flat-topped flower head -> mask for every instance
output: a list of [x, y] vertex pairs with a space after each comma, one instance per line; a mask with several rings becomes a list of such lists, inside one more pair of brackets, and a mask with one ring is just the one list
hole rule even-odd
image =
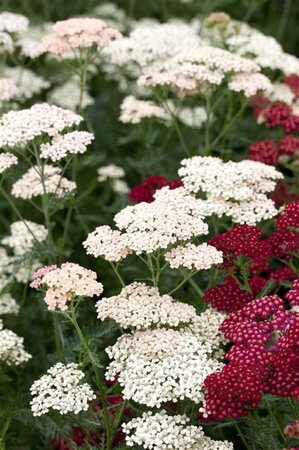
[[211, 268], [214, 265], [221, 264], [223, 261], [222, 252], [217, 250], [216, 248], [205, 243], [200, 245], [196, 245], [191, 243], [189, 243], [184, 246], [182, 245], [176, 247], [165, 253], [165, 259], [169, 264], [171, 268], [175, 268], [184, 267], [189, 269], [204, 270]]
[[121, 105], [121, 113], [119, 118], [120, 122], [125, 123], [129, 123], [136, 124], [140, 123], [144, 119], [153, 118], [165, 120], [171, 118], [167, 114], [164, 109], [152, 101], [148, 100], [140, 100], [131, 95], [126, 97], [123, 101]]
[[37, 166], [33, 166], [24, 173], [22, 177], [13, 184], [11, 193], [14, 197], [26, 200], [45, 194], [51, 194], [57, 198], [63, 198], [72, 195], [76, 189], [76, 183], [67, 179], [66, 177], [62, 176], [62, 170], [58, 167], [46, 163], [43, 168], [43, 182], [41, 177], [40, 168]]
[[124, 177], [125, 176], [125, 172], [123, 168], [114, 164], [109, 164], [105, 166], [102, 166], [97, 169], [98, 179], [99, 182], [103, 182], [109, 179], [120, 179]]
[[15, 299], [12, 297], [10, 293], [0, 294], [0, 316], [8, 314], [17, 315], [19, 311], [20, 307], [17, 303]]
[[46, 36], [42, 40], [44, 51], [45, 51], [59, 55], [62, 55], [78, 48], [88, 48], [94, 45], [100, 48], [107, 46], [116, 39], [121, 38], [121, 33], [117, 30], [108, 26], [107, 23], [102, 20], [94, 18], [72, 18], [65, 20], [56, 22], [53, 26], [54, 34]]
[[11, 223], [10, 229], [11, 235], [4, 237], [1, 241], [2, 244], [11, 248], [16, 256], [20, 256], [24, 255], [32, 250], [36, 245], [40, 244], [46, 240], [48, 233], [46, 228], [44, 225], [35, 223], [31, 221], [20, 221], [22, 220]]
[[0, 154], [0, 174], [1, 174], [14, 165], [16, 165], [18, 164], [18, 160], [16, 156], [8, 152], [6, 152]]
[[28, 18], [22, 15], [13, 13], [11, 12], [5, 11], [1, 13], [0, 14], [0, 31], [10, 33], [17, 33], [26, 31], [28, 27], [29, 23], [29, 22]]
[[202, 384], [207, 375], [220, 369], [223, 365], [211, 357], [211, 347], [196, 336], [190, 331], [179, 331], [161, 328], [156, 330], [137, 331], [132, 335], [127, 334], [120, 337], [112, 347], [105, 348], [108, 355], [113, 360], [107, 368], [106, 378], [113, 381], [119, 373], [118, 381], [123, 388], [124, 399], [130, 399], [150, 407], [160, 407], [162, 403], [169, 401], [176, 402], [180, 399], [189, 399], [199, 403], [203, 398]]
[[14, 97], [17, 101], [21, 102], [25, 102], [26, 100], [31, 99], [35, 95], [40, 94], [44, 90], [50, 87], [50, 82], [46, 80], [40, 76], [36, 74], [31, 70], [23, 68], [22, 67], [21, 71], [19, 67], [6, 67], [4, 70], [3, 75], [10, 80], [10, 83], [14, 83], [17, 91]]
[[3, 328], [3, 324], [0, 319], [0, 362], [10, 366], [17, 365], [15, 366], [21, 365], [27, 362], [32, 356], [25, 351], [23, 341], [24, 343], [24, 338], [20, 337], [10, 330]]
[[65, 129], [79, 124], [82, 120], [82, 117], [69, 110], [45, 103], [36, 104], [30, 108], [17, 111], [10, 111], [2, 116], [0, 119], [0, 146], [13, 148], [23, 146], [32, 141], [36, 138], [44, 135], [52, 137], [61, 132]]
[[7, 77], [0, 77], [0, 104], [4, 102], [8, 102], [17, 98], [19, 93], [19, 90], [15, 82], [11, 79], [6, 76]]
[[277, 180], [282, 179], [284, 176], [273, 167], [259, 162], [246, 160], [239, 162], [228, 161], [224, 163], [220, 158], [212, 157], [204, 157], [199, 156], [182, 160], [182, 167], [179, 172], [186, 190], [194, 194], [201, 193], [205, 194], [207, 201], [211, 203], [211, 207], [215, 206], [224, 214], [231, 217], [235, 223], [246, 224], [253, 225], [260, 221], [274, 217], [278, 212], [276, 209], [273, 201], [267, 198], [266, 194], [274, 190]]
[[55, 135], [50, 143], [41, 144], [40, 150], [40, 154], [43, 159], [49, 159], [54, 162], [62, 159], [69, 155], [77, 154], [81, 154], [85, 153], [87, 149], [87, 145], [91, 143], [94, 138], [93, 134], [88, 132], [82, 131], [74, 131], [68, 133]]
[[44, 375], [39, 379], [34, 382], [30, 389], [32, 397], [30, 404], [34, 416], [40, 416], [46, 414], [52, 410], [56, 411], [60, 414], [65, 414], [72, 413], [77, 414], [82, 411], [87, 411], [89, 404], [96, 396], [88, 384], [81, 382], [85, 375], [83, 371], [79, 370], [77, 364], [72, 363], [65, 365], [61, 363], [57, 363], [47, 371], [46, 375]]
[[188, 194], [183, 188], [171, 189], [166, 187], [154, 193], [155, 200], [151, 203], [147, 203], [143, 202], [133, 206], [128, 206], [118, 213], [114, 219], [117, 227], [125, 232], [128, 247], [138, 254], [145, 252], [150, 253], [160, 248], [166, 248], [170, 245], [178, 241], [184, 241], [189, 240], [193, 237], [208, 234], [208, 226], [204, 223], [202, 219], [209, 214], [207, 206], [203, 201], [196, 199]]
[[205, 435], [201, 426], [197, 427], [188, 423], [190, 419], [185, 415], [168, 415], [164, 409], [156, 413], [150, 412], [144, 412], [141, 417], [135, 418], [122, 425], [123, 430], [126, 435], [126, 444], [128, 447], [141, 446], [145, 449], [160, 450], [233, 450], [233, 444], [227, 441], [216, 441]]
[[153, 325], [158, 326], [165, 326], [176, 327], [180, 325], [189, 323], [196, 318], [196, 312], [194, 307], [174, 300], [168, 295], [160, 295], [158, 288], [149, 286], [143, 283], [135, 282], [122, 289], [119, 295], [102, 299], [98, 301], [96, 306], [99, 319], [104, 320], [108, 318], [114, 320], [123, 328], [129, 328], [144, 329], [149, 328]]
[[117, 262], [126, 257], [133, 252], [127, 246], [126, 236], [118, 230], [113, 230], [108, 226], [104, 225], [96, 228], [93, 232], [89, 233], [86, 239], [83, 243], [83, 247], [86, 249], [86, 253], [97, 257], [102, 256], [105, 260], [113, 262]]
[[57, 308], [61, 310], [66, 310], [68, 307], [67, 303], [77, 297], [88, 297], [99, 296], [103, 290], [103, 286], [100, 282], [96, 281], [97, 275], [94, 271], [87, 269], [77, 264], [69, 262], [62, 264], [60, 268], [54, 265], [46, 267], [37, 271], [33, 276], [34, 281], [31, 283], [31, 287], [38, 288], [41, 286], [45, 286], [46, 290], [45, 300], [49, 310], [54, 310]]

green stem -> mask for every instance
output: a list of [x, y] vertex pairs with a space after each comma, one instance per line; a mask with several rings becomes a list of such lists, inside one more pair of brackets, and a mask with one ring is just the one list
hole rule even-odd
[[265, 397], [265, 403], [272, 419], [273, 421], [276, 425], [279, 433], [282, 439], [283, 443], [285, 443], [285, 437], [282, 429], [272, 409], [270, 402], [267, 401]]
[[106, 433], [107, 442], [106, 443], [106, 450], [112, 450], [113, 436], [111, 431], [110, 422], [110, 416], [106, 398], [105, 391], [102, 385], [100, 376], [96, 361], [94, 359], [92, 352], [89, 347], [88, 343], [78, 323], [76, 316], [76, 311], [74, 303], [74, 299], [72, 298], [70, 308], [70, 314], [66, 313], [69, 319], [73, 325], [77, 333], [80, 340], [82, 346], [88, 356], [90, 362], [95, 376], [96, 381], [96, 385], [100, 396], [103, 410], [103, 416]]
[[175, 292], [181, 287], [197, 273], [193, 271], [191, 271], [176, 287], [167, 293], [168, 295], [172, 295]]
[[26, 221], [21, 214], [10, 197], [6, 192], [0, 183], [0, 192], [5, 198], [9, 204], [12, 209], [20, 220], [22, 221], [29, 232], [37, 243], [38, 244], [40, 243]]
[[116, 265], [112, 262], [110, 262], [112, 268], [120, 283], [122, 287], [125, 287], [125, 283], [121, 275], [118, 270], [117, 265]]
[[238, 434], [242, 441], [246, 449], [247, 450], [251, 450], [251, 449], [244, 436], [237, 422], [233, 419], [232, 418], [232, 423], [233, 423], [236, 429]]

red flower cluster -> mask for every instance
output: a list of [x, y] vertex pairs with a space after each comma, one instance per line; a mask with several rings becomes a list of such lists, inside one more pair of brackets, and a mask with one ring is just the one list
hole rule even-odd
[[274, 102], [262, 112], [267, 124], [270, 128], [281, 127], [288, 133], [293, 133], [291, 132], [299, 131], [299, 116], [293, 114], [292, 108], [284, 103], [280, 102]]
[[291, 306], [298, 306], [299, 304], [299, 281], [297, 278], [297, 280], [293, 282], [292, 287], [285, 296]]
[[250, 408], [256, 408], [261, 400], [263, 386], [259, 376], [245, 366], [241, 366], [232, 364], [227, 364], [221, 372], [212, 374], [207, 377], [204, 384], [204, 389], [206, 390], [205, 399], [205, 409], [209, 414], [208, 421], [220, 420], [224, 420], [228, 417], [237, 418], [248, 414]]
[[271, 139], [267, 139], [256, 142], [250, 145], [248, 152], [248, 159], [261, 162], [266, 164], [273, 165], [278, 165], [279, 157], [283, 155], [296, 155], [299, 151], [299, 137], [291, 135], [285, 135], [280, 141], [279, 145], [275, 144], [277, 143]]
[[299, 228], [299, 201], [290, 204], [286, 206], [283, 212], [276, 220], [276, 226], [278, 230], [286, 230], [289, 228]]
[[283, 79], [283, 83], [287, 84], [292, 91], [296, 97], [299, 97], [299, 76], [295, 74], [287, 76]]
[[258, 141], [250, 145], [248, 153], [248, 159], [261, 162], [267, 164], [272, 165], [276, 165], [278, 160], [279, 154], [279, 148], [273, 140], [269, 139]]
[[[220, 328], [226, 338], [233, 344], [224, 357], [228, 362], [221, 372], [215, 373], [207, 377], [204, 384], [205, 392], [205, 409], [209, 415], [206, 421], [223, 420], [229, 417], [236, 418], [247, 415], [250, 409], [257, 407], [264, 393], [269, 393], [280, 396], [299, 396], [299, 314], [286, 308], [284, 301], [277, 294], [252, 301], [237, 311], [231, 313], [224, 321]], [[299, 299], [299, 279], [293, 285], [293, 289], [286, 296], [291, 303], [293, 298]]]
[[153, 175], [155, 176], [150, 176], [142, 181], [139, 185], [132, 188], [129, 194], [129, 200], [136, 203], [145, 202], [152, 202], [154, 199], [154, 195], [156, 191], [166, 186], [167, 186], [171, 189], [174, 189], [183, 186], [182, 180], [169, 180], [163, 176], [157, 175]]
[[281, 182], [277, 184], [274, 192], [270, 197], [274, 202], [276, 207], [277, 208], [295, 201], [299, 200], [299, 195], [296, 193], [291, 191], [295, 189], [296, 189], [296, 185], [294, 183], [290, 184], [288, 184], [284, 182]]
[[219, 286], [216, 286], [206, 290], [203, 297], [204, 301], [210, 304], [211, 306], [219, 311], [226, 312], [230, 312], [237, 311], [249, 302], [253, 300], [253, 295], [249, 292], [241, 289], [237, 281], [232, 277], [227, 277], [224, 284]]
[[258, 260], [261, 258], [266, 258], [271, 256], [271, 247], [267, 242], [261, 241], [262, 233], [260, 229], [255, 226], [247, 225], [239, 225], [229, 231], [222, 233], [215, 237], [209, 240], [209, 244], [213, 246], [224, 253], [224, 262], [223, 267], [227, 268], [235, 266], [235, 257], [242, 256], [254, 260]]

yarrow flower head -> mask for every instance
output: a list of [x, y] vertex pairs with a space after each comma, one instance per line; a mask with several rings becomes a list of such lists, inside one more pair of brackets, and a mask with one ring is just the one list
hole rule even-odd
[[128, 247], [138, 254], [145, 252], [151, 253], [159, 248], [166, 248], [170, 245], [178, 241], [185, 241], [191, 239], [192, 237], [207, 234], [208, 230], [208, 226], [202, 220], [205, 216], [209, 214], [205, 203], [192, 197], [182, 188], [171, 190], [166, 187], [154, 193], [155, 200], [151, 203], [147, 203], [143, 202], [133, 206], [128, 206], [117, 214], [114, 219], [117, 226], [120, 230], [124, 229]]
[[119, 295], [99, 300], [96, 307], [99, 319], [104, 320], [108, 318], [112, 319], [118, 323], [122, 328], [129, 328], [144, 329], [149, 328], [154, 325], [157, 326], [166, 326], [176, 327], [181, 324], [185, 324], [196, 318], [196, 311], [192, 306], [179, 302], [175, 301], [168, 295], [161, 295], [156, 287], [152, 287], [140, 282], [135, 282], [122, 289]]
[[73, 18], [56, 22], [53, 26], [54, 34], [43, 37], [43, 46], [44, 50], [58, 55], [62, 55], [78, 48], [87, 48], [95, 45], [101, 48], [110, 44], [113, 40], [121, 38], [121, 33], [117, 30], [108, 26], [103, 20], [92, 18]]
[[3, 324], [0, 319], [0, 361], [5, 364], [9, 366], [16, 365], [16, 366], [21, 365], [27, 362], [32, 356], [25, 351], [23, 341], [24, 343], [24, 338], [17, 336], [13, 331], [3, 328]]
[[109, 179], [119, 179], [124, 177], [125, 176], [125, 172], [123, 168], [114, 164], [110, 164], [108, 165], [99, 167], [97, 171], [98, 175], [98, 180], [99, 182], [103, 182]]
[[40, 154], [43, 159], [49, 159], [54, 162], [73, 154], [80, 154], [85, 153], [87, 149], [87, 145], [91, 143], [94, 138], [93, 134], [88, 132], [82, 131], [73, 131], [62, 135], [60, 134], [55, 135], [50, 143], [41, 144], [40, 150]]
[[94, 103], [94, 100], [86, 90], [82, 93], [80, 91], [80, 82], [79, 77], [73, 76], [64, 83], [60, 85], [55, 87], [49, 92], [48, 97], [48, 103], [70, 110], [75, 112], [78, 107], [80, 103], [80, 98], [82, 94], [81, 102], [81, 107], [84, 108]]
[[297, 202], [290, 203], [289, 205], [286, 205], [281, 215], [277, 218], [276, 223], [276, 227], [280, 230], [285, 230], [293, 228], [299, 228], [299, 201], [295, 201]]
[[275, 165], [277, 164], [279, 155], [279, 149], [277, 145], [272, 139], [266, 139], [261, 141], [256, 142], [250, 145], [249, 149], [248, 158], [251, 160], [258, 161], [266, 164]]
[[[22, 176], [22, 177], [13, 184], [11, 193], [14, 197], [26, 200], [45, 194], [51, 194], [55, 197], [62, 198], [72, 195], [76, 189], [76, 183], [67, 179], [68, 178], [62, 176], [62, 170], [58, 167], [47, 164], [43, 168], [43, 175], [41, 175], [40, 170], [38, 166], [33, 166], [26, 171]], [[43, 182], [41, 177], [41, 176], [43, 176]]]
[[19, 90], [17, 86], [14, 81], [9, 78], [5, 77], [1, 77], [0, 80], [0, 104], [4, 102], [8, 102], [12, 100], [17, 98], [19, 93]]
[[9, 293], [5, 293], [0, 295], [0, 316], [7, 314], [10, 314], [17, 315], [19, 311], [20, 307], [17, 303], [15, 299]]
[[126, 238], [119, 230], [112, 230], [109, 226], [103, 226], [97, 227], [94, 231], [88, 234], [87, 239], [83, 243], [84, 248], [86, 249], [86, 253], [97, 257], [102, 256], [105, 260], [113, 262], [117, 262], [126, 257], [131, 253], [131, 250], [128, 248]]
[[186, 415], [168, 415], [164, 409], [156, 413], [150, 412], [143, 413], [141, 417], [132, 419], [128, 423], [121, 425], [126, 435], [126, 444], [128, 447], [141, 446], [145, 449], [162, 450], [166, 449], [171, 450], [233, 450], [233, 444], [227, 441], [216, 441], [207, 436], [205, 436], [202, 427], [197, 427], [193, 425], [188, 425], [189, 420]]
[[179, 399], [187, 398], [197, 402], [203, 399], [202, 385], [207, 375], [220, 369], [223, 365], [210, 357], [212, 348], [189, 331], [179, 331], [162, 328], [155, 330], [138, 331], [132, 335], [127, 334], [120, 337], [114, 345], [105, 349], [108, 355], [113, 360], [107, 368], [106, 379], [113, 380], [119, 374], [118, 381], [123, 388], [123, 397], [151, 407], [160, 407], [162, 403], [169, 401], [175, 402]]
[[2, 239], [1, 242], [4, 245], [10, 247], [13, 251], [15, 255], [20, 256], [24, 255], [32, 250], [36, 245], [40, 244], [46, 240], [48, 233], [46, 228], [44, 225], [35, 223], [30, 221], [16, 221], [11, 224], [10, 228], [11, 234]]
[[0, 14], [0, 31], [3, 31], [9, 33], [17, 33], [22, 32], [27, 30], [29, 23], [29, 22], [28, 18], [22, 15], [13, 13], [6, 11], [5, 11]]
[[1, 153], [0, 156], [0, 174], [4, 172], [11, 167], [18, 164], [18, 160], [16, 156], [8, 152], [4, 153]]
[[82, 267], [77, 264], [68, 262], [61, 265], [60, 269], [56, 265], [43, 268], [33, 274], [33, 281], [30, 286], [37, 289], [45, 285], [46, 290], [45, 301], [48, 306], [48, 309], [53, 310], [57, 308], [61, 310], [66, 310], [68, 306], [67, 303], [76, 297], [92, 297], [95, 295], [99, 296], [103, 290], [103, 286], [100, 282], [96, 281], [97, 275], [95, 272]]
[[164, 109], [156, 104], [152, 101], [148, 100], [139, 100], [131, 95], [126, 97], [123, 101], [121, 105], [121, 113], [119, 118], [120, 122], [125, 123], [130, 123], [135, 124], [139, 123], [144, 119], [150, 118], [167, 119], [169, 118], [167, 114]]
[[10, 111], [2, 116], [0, 119], [0, 146], [3, 147], [11, 147], [9, 148], [23, 146], [32, 141], [37, 137], [45, 135], [52, 137], [61, 132], [66, 128], [71, 127], [80, 123], [83, 118], [71, 111], [52, 105], [45, 103], [37, 104], [28, 109], [24, 109], [19, 111]]
[[278, 214], [273, 201], [267, 198], [266, 194], [274, 190], [276, 181], [284, 176], [273, 167], [259, 162], [246, 160], [239, 162], [230, 161], [225, 163], [220, 158], [212, 157], [204, 157], [199, 156], [182, 160], [182, 167], [179, 172], [186, 190], [192, 194], [205, 193], [207, 200], [215, 209], [219, 215], [225, 214], [231, 217], [235, 223], [248, 224], [253, 225], [261, 220], [271, 218]]
[[45, 89], [50, 88], [50, 82], [37, 75], [32, 71], [23, 67], [21, 71], [19, 67], [6, 67], [3, 73], [5, 77], [9, 78], [11, 82], [15, 84], [17, 91], [14, 98], [20, 102], [24, 102], [31, 98], [35, 95], [39, 94]]
[[204, 270], [211, 268], [214, 264], [215, 265], [223, 263], [222, 252], [217, 250], [216, 248], [205, 243], [200, 245], [196, 245], [191, 243], [189, 243], [184, 246], [182, 245], [176, 247], [165, 253], [165, 259], [169, 264], [171, 268], [175, 268], [184, 267], [189, 269]]
[[96, 396], [87, 383], [80, 383], [84, 376], [84, 372], [78, 369], [78, 365], [73, 363], [65, 365], [61, 363], [57, 363], [46, 372], [48, 373], [34, 382], [30, 389], [32, 397], [30, 404], [34, 416], [40, 416], [46, 414], [51, 410], [57, 411], [60, 414], [65, 414], [72, 413], [77, 414], [82, 411], [87, 411], [89, 404]]

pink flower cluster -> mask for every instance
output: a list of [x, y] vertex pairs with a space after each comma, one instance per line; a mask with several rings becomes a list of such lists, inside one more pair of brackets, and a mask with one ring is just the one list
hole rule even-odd
[[58, 55], [62, 55], [79, 48], [87, 48], [96, 45], [99, 47], [104, 47], [111, 43], [112, 41], [121, 37], [121, 34], [116, 29], [109, 27], [103, 20], [92, 18], [74, 18], [56, 22], [53, 26], [54, 34], [45, 36], [42, 41], [44, 50]]
[[33, 275], [33, 281], [30, 286], [37, 289], [41, 287], [45, 286], [46, 290], [45, 300], [49, 310], [54, 310], [57, 308], [61, 310], [67, 310], [67, 302], [76, 297], [93, 297], [94, 295], [99, 296], [103, 290], [103, 285], [99, 282], [96, 281], [97, 275], [95, 272], [82, 267], [77, 264], [68, 262], [63, 264], [59, 268], [55, 265], [44, 267], [36, 271]]

